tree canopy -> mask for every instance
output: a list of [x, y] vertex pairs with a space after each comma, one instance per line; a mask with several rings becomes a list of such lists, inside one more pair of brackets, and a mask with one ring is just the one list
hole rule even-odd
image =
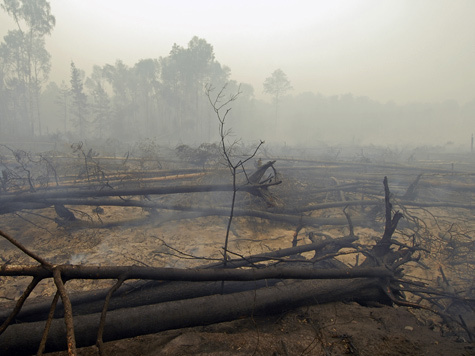
[[3, 87], [2, 94], [11, 99], [5, 113], [9, 118], [2, 126], [9, 132], [15, 134], [28, 134], [33, 135], [37, 131], [41, 136], [42, 127], [39, 103], [41, 88], [48, 78], [51, 66], [51, 56], [45, 48], [44, 37], [50, 34], [55, 25], [55, 18], [52, 14], [49, 2], [45, 0], [3, 0], [1, 6], [15, 21], [18, 29], [9, 31], [0, 45], [0, 62], [2, 66]]
[[281, 97], [285, 95], [289, 91], [293, 89], [289, 80], [288, 79], [286, 74], [280, 69], [276, 69], [271, 75], [270, 77], [266, 78], [263, 85], [264, 87], [264, 93], [269, 94], [273, 97], [274, 102], [277, 103], [280, 101]]

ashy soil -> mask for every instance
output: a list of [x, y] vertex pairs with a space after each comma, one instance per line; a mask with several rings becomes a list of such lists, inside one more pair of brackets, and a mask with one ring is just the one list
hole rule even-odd
[[[439, 318], [429, 313], [407, 308], [376, 305], [364, 306], [354, 303], [337, 302], [290, 310], [283, 314], [248, 317], [224, 323], [169, 331], [106, 343], [106, 351], [111, 355], [332, 355], [475, 355], [475, 344], [442, 326]], [[222, 258], [222, 248], [226, 231], [227, 217], [178, 218], [165, 215], [162, 211], [149, 211], [139, 208], [104, 207], [100, 212], [89, 206], [76, 206], [74, 212], [79, 221], [58, 225], [53, 207], [37, 211], [2, 215], [0, 228], [42, 257], [54, 264], [137, 265], [163, 267], [189, 267], [209, 263]], [[234, 254], [247, 255], [290, 247], [295, 233], [295, 227], [254, 218], [235, 217], [232, 227], [229, 248]], [[0, 308], [11, 308], [11, 303], [20, 296], [30, 279], [26, 278], [0, 278]], [[0, 245], [2, 263], [31, 264], [32, 260], [3, 240]], [[70, 293], [112, 286], [112, 281], [71, 281], [65, 285]], [[380, 227], [355, 227], [355, 233], [363, 244], [371, 244], [382, 235], [382, 223]], [[42, 281], [33, 293], [33, 297], [51, 297], [55, 291], [52, 281]], [[348, 228], [325, 226], [318, 231], [329, 237], [340, 237], [348, 234]], [[298, 244], [309, 244], [308, 234], [316, 229], [305, 228], [300, 231]], [[435, 278], [437, 267], [435, 263], [419, 277], [423, 280]], [[311, 213], [316, 217], [341, 216], [341, 211], [328, 210]], [[97, 347], [79, 349], [79, 355], [98, 355]], [[339, 259], [344, 262], [354, 264], [354, 254]], [[200, 200], [202, 195], [188, 196], [182, 199]], [[66, 355], [65, 351], [51, 355]], [[223, 200], [229, 203], [229, 195]], [[201, 258], [190, 259], [193, 255]]]
[[[283, 314], [261, 317], [247, 318], [213, 325], [169, 331], [107, 343], [105, 349], [109, 355], [125, 356], [134, 355], [199, 355], [206, 356], [245, 355], [326, 355], [394, 356], [405, 355], [444, 355], [475, 355], [475, 344], [466, 342], [454, 336], [441, 336], [441, 331], [436, 325], [425, 325], [410, 309], [394, 307], [367, 307], [354, 303], [347, 304], [338, 302], [329, 304], [300, 308]], [[98, 355], [96, 346], [80, 349], [78, 354], [82, 356]], [[51, 355], [62, 356], [67, 352], [51, 353]]]
[[[475, 345], [441, 327], [436, 317], [419, 311], [401, 307], [373, 306], [337, 302], [290, 310], [284, 314], [250, 317], [224, 323], [169, 331], [106, 343], [108, 355], [326, 355], [475, 355]], [[67, 228], [57, 226], [53, 220], [46, 222], [35, 216], [29, 216], [30, 223], [26, 224], [14, 216], [10, 216], [7, 223], [13, 236], [19, 236], [20, 241], [53, 263], [136, 264], [145, 260], [149, 265], [160, 266], [168, 265], [179, 266], [188, 261], [169, 256], [177, 253], [166, 246], [199, 256], [219, 257], [225, 226], [226, 218], [208, 217], [130, 227], [88, 230], [79, 226]], [[289, 246], [295, 231], [283, 226], [265, 226], [266, 222], [237, 218], [230, 249], [244, 255]], [[121, 220], [134, 216], [139, 219], [144, 213], [140, 209], [106, 208], [102, 216], [103, 221]], [[20, 295], [27, 282], [5, 278], [1, 280], [3, 297], [12, 300]], [[67, 284], [68, 289], [79, 291], [102, 287], [108, 283], [96, 281], [74, 281]], [[41, 283], [33, 295], [40, 296], [52, 295], [54, 287], [50, 281]], [[2, 241], [4, 259], [26, 259]], [[366, 228], [360, 228], [355, 231], [361, 238], [378, 235], [376, 231]], [[78, 350], [80, 355], [98, 355], [98, 349], [94, 346]], [[35, 225], [42, 223], [43, 232], [39, 233]], [[306, 243], [305, 232], [301, 232], [302, 240], [298, 243]], [[54, 216], [54, 211], [50, 209], [42, 214]], [[326, 231], [338, 236], [338, 229]], [[65, 351], [50, 355], [67, 355]], [[204, 262], [199, 260], [193, 263], [199, 264]]]

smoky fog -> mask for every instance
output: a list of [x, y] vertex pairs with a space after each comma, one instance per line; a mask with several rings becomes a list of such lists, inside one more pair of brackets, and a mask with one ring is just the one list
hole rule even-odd
[[474, 144], [475, 124], [475, 2], [462, 0], [318, 1], [223, 1], [0, 0], [0, 345], [1, 354], [22, 355], [59, 351], [76, 356], [77, 348], [88, 347], [83, 354], [230, 354], [418, 354], [467, 355], [474, 350], [475, 330]]
[[[237, 138], [250, 142], [260, 139], [272, 144], [310, 147], [324, 145], [372, 145], [411, 148], [427, 146], [466, 151], [470, 149], [471, 121], [475, 114], [473, 51], [473, 27], [469, 14], [474, 5], [468, 2], [389, 2], [385, 5], [364, 1], [347, 4], [339, 2], [313, 4], [305, 1], [290, 5], [282, 2], [263, 2], [253, 8], [245, 1], [239, 8], [231, 7], [241, 19], [221, 17], [222, 5], [181, 2], [177, 5], [163, 5], [140, 2], [133, 7], [121, 1], [95, 3], [86, 1], [81, 3], [51, 2], [44, 29], [35, 29], [20, 15], [16, 24], [13, 10], [4, 4], [2, 13], [2, 136], [4, 140], [15, 136], [57, 138], [69, 141], [92, 139], [116, 139], [127, 143], [151, 137], [168, 146], [183, 143], [194, 145], [219, 139], [214, 115], [204, 94], [204, 85], [209, 84], [218, 89], [227, 83], [227, 95], [242, 92], [233, 105], [228, 124]], [[276, 95], [264, 90], [264, 82], [277, 70], [282, 71], [291, 86]], [[34, 49], [23, 48], [17, 33], [32, 33], [35, 37]]]

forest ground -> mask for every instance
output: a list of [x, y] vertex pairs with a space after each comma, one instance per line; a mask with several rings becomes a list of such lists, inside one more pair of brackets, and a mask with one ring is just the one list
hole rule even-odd
[[[375, 305], [367, 306], [339, 301], [333, 303], [303, 307], [274, 315], [257, 315], [223, 323], [169, 331], [105, 343], [109, 355], [354, 355], [475, 355], [475, 343], [442, 326], [440, 318], [428, 312], [404, 307]], [[74, 211], [79, 220], [65, 225], [58, 224], [53, 207], [32, 213], [26, 211], [2, 215], [2, 228], [34, 252], [54, 264], [78, 264], [141, 265], [175, 267], [190, 267], [221, 259], [223, 240], [226, 231], [227, 217], [212, 216], [178, 219], [140, 208], [105, 206], [100, 214], [88, 206], [74, 206]], [[235, 217], [232, 228], [229, 249], [237, 254], [247, 255], [290, 247], [295, 233], [295, 226], [249, 217]], [[284, 183], [273, 190], [285, 204], [285, 193], [298, 191], [305, 196], [315, 177], [312, 171], [293, 169], [284, 178]], [[27, 284], [28, 278], [0, 278], [2, 307], [10, 307], [13, 300], [19, 297]], [[183, 197], [162, 197], [161, 202], [213, 205], [229, 202], [229, 195], [212, 195], [205, 198], [198, 194], [190, 194]], [[348, 226], [323, 226], [318, 229], [307, 227], [300, 231], [298, 244], [310, 243], [308, 236], [311, 231], [319, 231], [331, 237], [341, 237], [348, 233]], [[429, 270], [411, 270], [410, 266], [406, 272], [424, 281], [435, 280], [437, 268], [442, 265], [449, 267], [446, 260], [431, 260], [431, 256], [425, 256]], [[370, 244], [381, 237], [384, 223], [380, 220], [378, 226], [355, 226], [355, 233], [361, 243]], [[83, 291], [111, 286], [112, 282], [75, 280], [67, 283], [68, 291]], [[3, 260], [27, 263], [32, 261], [2, 239], [0, 246]], [[430, 212], [448, 219], [459, 220], [463, 214], [469, 222], [471, 215], [456, 209], [434, 209]], [[34, 297], [53, 296], [55, 289], [52, 280], [44, 280], [33, 292]], [[424, 215], [427, 230], [434, 229], [428, 236], [439, 236], [443, 226], [442, 222], [434, 223]], [[310, 216], [326, 218], [341, 215], [341, 208], [312, 212]], [[338, 177], [338, 169], [328, 171], [318, 184], [325, 186], [333, 175]], [[98, 355], [96, 346], [79, 349], [79, 355]], [[340, 260], [348, 264], [354, 264], [354, 256], [340, 256]], [[241, 198], [238, 203], [243, 205], [256, 203], [246, 198]], [[201, 258], [190, 260], [181, 256], [181, 252]], [[376, 176], [382, 181], [383, 172], [372, 174], [372, 179]], [[144, 222], [139, 225], [124, 223], [135, 220]], [[474, 331], [475, 321], [467, 319]], [[397, 180], [395, 176], [389, 175], [390, 183]], [[65, 351], [50, 355], [66, 355]]]

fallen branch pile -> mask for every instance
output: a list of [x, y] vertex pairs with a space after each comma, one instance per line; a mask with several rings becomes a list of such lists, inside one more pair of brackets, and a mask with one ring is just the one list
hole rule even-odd
[[[422, 248], [416, 244], [406, 245], [394, 240], [393, 235], [403, 214], [392, 209], [388, 180], [384, 178], [385, 231], [381, 239], [373, 246], [360, 246], [353, 232], [354, 220], [346, 213], [350, 235], [339, 239], [330, 239], [268, 253], [228, 260], [224, 269], [222, 262], [195, 269], [185, 269], [124, 266], [54, 265], [34, 253], [3, 231], [0, 235], [36, 261], [38, 265], [17, 265], [6, 263], [0, 268], [0, 276], [31, 276], [32, 280], [9, 315], [1, 314], [3, 323], [0, 329], [0, 348], [11, 355], [67, 349], [72, 356], [78, 347], [96, 344], [102, 354], [103, 342], [170, 329], [209, 324], [262, 313], [273, 313], [303, 305], [341, 300], [402, 305], [432, 310], [442, 316], [446, 321], [459, 326], [472, 336], [462, 317], [457, 321], [440, 308], [442, 298], [448, 298], [461, 303], [471, 302], [462, 296], [439, 291], [404, 276], [405, 265], [419, 260]], [[66, 282], [75, 279], [112, 279], [118, 282], [107, 291], [96, 291], [77, 298], [68, 296], [65, 286]], [[53, 279], [57, 290], [52, 302], [25, 304], [30, 294], [42, 279]], [[346, 249], [361, 253], [366, 257], [362, 263], [349, 268], [334, 258]], [[123, 283], [129, 279], [153, 280], [140, 288], [123, 287]], [[407, 299], [404, 293], [413, 293], [421, 298], [416, 301]], [[314, 257], [308, 258], [301, 254], [314, 250]], [[300, 219], [299, 227], [311, 220]], [[226, 289], [219, 288], [225, 280]]]
[[[0, 277], [18, 278], [30, 277], [31, 281], [13, 308], [0, 310], [0, 350], [13, 355], [67, 349], [74, 355], [76, 347], [96, 344], [102, 354], [103, 342], [170, 329], [213, 323], [261, 313], [273, 313], [303, 305], [341, 300], [400, 305], [431, 310], [441, 316], [446, 324], [463, 331], [469, 340], [474, 334], [465, 321], [465, 311], [473, 309], [475, 287], [470, 279], [475, 248], [470, 227], [461, 223], [435, 221], [440, 231], [437, 237], [428, 234], [426, 223], [414, 213], [415, 208], [432, 218], [429, 208], [473, 209], [470, 195], [475, 186], [463, 171], [456, 177], [453, 172], [441, 168], [384, 164], [305, 161], [306, 167], [289, 166], [280, 169], [298, 176], [304, 171], [314, 176], [310, 184], [302, 184], [302, 190], [289, 189], [294, 202], [280, 203], [276, 197], [287, 189], [274, 168], [274, 160], [259, 166], [252, 175], [242, 174], [237, 185], [212, 182], [208, 171], [194, 168], [166, 170], [158, 163], [159, 170], [140, 170], [145, 162], [127, 156], [122, 159], [96, 156], [91, 149], [86, 153], [81, 145], [75, 148], [79, 155], [74, 163], [71, 158], [42, 155], [36, 157], [26, 152], [7, 149], [11, 154], [11, 158], [0, 157], [3, 172], [0, 181], [0, 214], [20, 214], [38, 209], [56, 213], [58, 225], [66, 229], [77, 224], [88, 223], [88, 227], [108, 228], [112, 223], [104, 223], [97, 213], [99, 223], [81, 220], [73, 207], [93, 207], [98, 213], [102, 207], [139, 207], [149, 212], [155, 224], [171, 220], [209, 216], [229, 216], [228, 200], [205, 200], [217, 192], [239, 193], [239, 203], [231, 212], [234, 217], [244, 216], [288, 224], [296, 229], [291, 247], [254, 255], [232, 258], [191, 269], [65, 264], [54, 264], [34, 253], [3, 231], [0, 235], [36, 261], [35, 265], [22, 264], [1, 258]], [[420, 257], [430, 249], [438, 251], [448, 265], [466, 268], [466, 288], [454, 287], [440, 266], [440, 282], [437, 289], [405, 272], [425, 263]], [[105, 279], [117, 281], [112, 288], [69, 295], [66, 289], [67, 282], [76, 279], [86, 280]], [[354, 226], [384, 226], [384, 232], [375, 244], [363, 244], [354, 233]], [[53, 280], [57, 291], [54, 297], [31, 300], [31, 292], [45, 279]], [[401, 172], [391, 194], [386, 178], [382, 188], [378, 182], [383, 172]], [[299, 245], [299, 231], [305, 227], [323, 227], [323, 231], [307, 233], [312, 243]], [[324, 228], [348, 225], [346, 237], [329, 238]], [[403, 215], [405, 228], [402, 239], [393, 237]], [[349, 265], [335, 257], [356, 254], [356, 263]], [[57, 161], [66, 162], [69, 167], [58, 166]], [[190, 155], [189, 150], [181, 150], [182, 155]], [[331, 184], [314, 184], [323, 180]], [[182, 197], [172, 201], [169, 196]]]

